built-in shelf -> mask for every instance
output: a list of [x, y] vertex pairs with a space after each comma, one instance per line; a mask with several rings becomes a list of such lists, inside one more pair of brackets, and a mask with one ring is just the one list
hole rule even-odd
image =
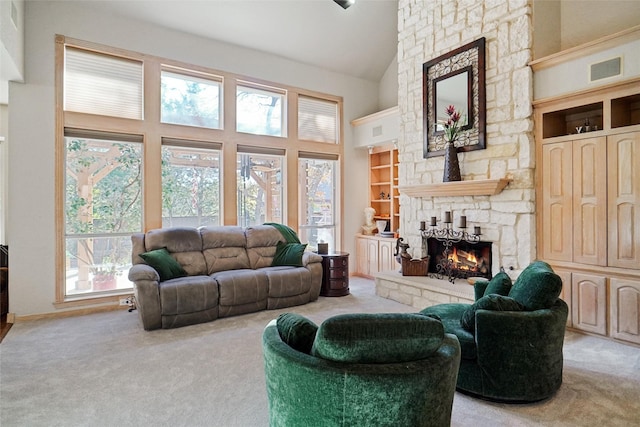
[[403, 194], [412, 197], [456, 196], [473, 196], [492, 195], [499, 194], [512, 179], [503, 178], [501, 179], [496, 179], [474, 180], [426, 184], [406, 186], [400, 186], [399, 191]]

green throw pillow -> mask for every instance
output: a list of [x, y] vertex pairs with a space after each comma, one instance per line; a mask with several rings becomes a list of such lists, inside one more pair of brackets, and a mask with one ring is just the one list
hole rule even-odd
[[460, 321], [462, 327], [466, 330], [472, 333], [475, 333], [475, 329], [476, 311], [480, 309], [496, 311], [523, 311], [524, 308], [521, 304], [509, 297], [495, 294], [491, 294], [483, 297], [478, 300], [463, 312]]
[[156, 270], [160, 277], [160, 281], [166, 281], [175, 278], [187, 276], [186, 272], [182, 267], [170, 254], [166, 248], [162, 248], [140, 254], [140, 256], [145, 262]]
[[501, 271], [489, 281], [484, 293], [483, 296], [494, 294], [505, 296], [507, 296], [511, 289], [512, 283], [511, 279], [505, 272]]
[[272, 262], [272, 266], [291, 266], [302, 267], [302, 256], [305, 251], [307, 244], [289, 243], [278, 242], [276, 252]]
[[318, 327], [315, 323], [301, 315], [294, 313], [283, 313], [278, 316], [276, 324], [281, 339], [292, 348], [303, 353], [310, 354]]

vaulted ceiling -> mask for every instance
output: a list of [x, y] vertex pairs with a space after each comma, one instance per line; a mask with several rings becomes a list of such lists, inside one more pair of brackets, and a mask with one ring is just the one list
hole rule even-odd
[[93, 7], [100, 9], [104, 12], [150, 22], [165, 27], [257, 50], [344, 74], [373, 81], [379, 81], [395, 56], [397, 49], [398, 0], [358, 0], [346, 10], [331, 0], [149, 0], [121, 1], [84, 0], [93, 2]]

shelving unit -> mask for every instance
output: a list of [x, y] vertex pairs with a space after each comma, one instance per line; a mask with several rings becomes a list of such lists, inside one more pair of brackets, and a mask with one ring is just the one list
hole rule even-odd
[[[640, 208], [640, 132], [640, 77], [628, 81], [553, 99], [542, 100], [535, 103], [537, 159], [537, 220], [539, 257], [549, 262], [563, 280], [563, 298], [570, 307], [569, 327], [586, 332], [640, 345]], [[598, 126], [597, 130], [577, 133], [575, 127], [584, 125], [587, 119], [591, 126]]]
[[376, 210], [375, 220], [388, 220], [387, 231], [395, 231], [399, 226], [399, 202], [398, 179], [398, 151], [392, 146], [384, 146], [372, 148], [369, 157], [369, 200], [370, 206]]

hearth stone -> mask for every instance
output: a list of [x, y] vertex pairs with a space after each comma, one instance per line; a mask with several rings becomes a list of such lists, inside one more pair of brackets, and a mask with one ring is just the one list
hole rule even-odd
[[439, 304], [446, 303], [468, 303], [470, 304], [474, 302], [474, 287], [465, 280], [459, 280], [452, 284], [446, 279], [442, 280], [423, 276], [403, 276], [399, 273], [395, 271], [387, 271], [379, 273], [374, 276], [376, 291], [376, 295], [389, 299], [420, 309]]

